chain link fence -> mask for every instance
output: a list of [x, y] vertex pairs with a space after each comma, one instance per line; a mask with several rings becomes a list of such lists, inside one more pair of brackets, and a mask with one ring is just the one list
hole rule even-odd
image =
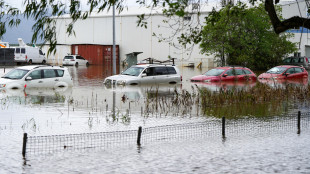
[[86, 149], [106, 149], [116, 147], [125, 147], [140, 144], [144, 145], [150, 143], [162, 141], [183, 140], [187, 139], [211, 137], [231, 137], [250, 134], [260, 135], [261, 134], [272, 134], [282, 132], [295, 132], [299, 133], [310, 127], [310, 113], [299, 114], [294, 115], [277, 116], [257, 118], [247, 118], [225, 119], [224, 117], [221, 119], [214, 119], [210, 121], [192, 123], [160, 126], [141, 128], [141, 127], [136, 130], [105, 132], [94, 133], [72, 134], [62, 135], [40, 136], [29, 136], [28, 138], [26, 133], [24, 134], [23, 149], [23, 155], [28, 154], [41, 154], [52, 153], [62, 151], [68, 151]]

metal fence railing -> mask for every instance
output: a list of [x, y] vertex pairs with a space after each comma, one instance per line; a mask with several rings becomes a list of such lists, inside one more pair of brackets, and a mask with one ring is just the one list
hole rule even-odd
[[73, 150], [94, 148], [105, 149], [113, 147], [146, 144], [158, 141], [168, 141], [182, 139], [187, 139], [209, 137], [230, 137], [248, 134], [271, 134], [279, 132], [284, 132], [295, 131], [299, 134], [302, 129], [306, 129], [310, 127], [310, 113], [301, 114], [299, 111], [297, 115], [293, 115], [277, 116], [258, 118], [225, 119], [225, 116], [221, 119], [214, 119], [210, 121], [182, 124], [158, 126], [143, 128], [140, 127], [136, 130], [92, 133], [59, 135], [41, 136], [30, 136], [28, 137], [26, 133], [24, 134], [23, 149], [23, 155], [30, 154], [52, 153], [65, 150], [69, 151]]

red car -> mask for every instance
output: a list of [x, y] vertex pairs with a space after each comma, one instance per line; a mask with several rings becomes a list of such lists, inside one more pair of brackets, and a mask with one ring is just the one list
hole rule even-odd
[[308, 73], [304, 67], [287, 65], [280, 65], [282, 66], [277, 66], [272, 68], [266, 72], [258, 76], [259, 79], [274, 79], [272, 80], [279, 79], [291, 79], [302, 78], [306, 78], [308, 77]]
[[255, 74], [249, 69], [245, 67], [220, 67], [212, 69], [201, 75], [195, 76], [191, 78], [191, 82], [211, 82], [230, 81], [251, 81], [251, 80], [255, 81], [257, 78]]

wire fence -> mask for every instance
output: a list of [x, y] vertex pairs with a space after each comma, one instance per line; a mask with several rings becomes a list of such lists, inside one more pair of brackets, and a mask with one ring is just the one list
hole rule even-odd
[[106, 149], [116, 147], [126, 147], [132, 145], [144, 145], [149, 143], [162, 141], [181, 140], [197, 138], [212, 137], [231, 137], [250, 134], [260, 135], [261, 134], [270, 134], [291, 132], [295, 132], [299, 133], [303, 130], [307, 130], [310, 126], [310, 113], [299, 114], [273, 117], [253, 118], [225, 119], [225, 116], [221, 119], [214, 119], [210, 121], [184, 124], [168, 125], [143, 128], [140, 127], [136, 130], [92, 133], [59, 135], [43, 136], [29, 136], [28, 138], [26, 133], [24, 134], [23, 149], [23, 157], [26, 154], [41, 154], [52, 153], [62, 151], [69, 151], [81, 149]]

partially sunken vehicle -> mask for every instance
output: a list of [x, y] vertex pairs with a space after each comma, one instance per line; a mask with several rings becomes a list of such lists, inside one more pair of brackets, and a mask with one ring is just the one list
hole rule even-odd
[[3, 89], [19, 89], [35, 87], [36, 88], [51, 88], [66, 87], [73, 86], [73, 82], [71, 77], [67, 69], [67, 68], [56, 66], [48, 66], [40, 65], [36, 66], [30, 65], [32, 66], [24, 66], [16, 68], [12, 70], [0, 78], [0, 90]]
[[121, 74], [107, 77], [104, 81], [104, 84], [108, 86], [109, 85], [129, 85], [150, 84], [152, 83], [157, 84], [174, 84], [178, 83], [182, 81], [182, 77], [177, 67], [173, 65], [155, 64], [139, 64], [141, 65], [136, 65], [132, 66], [123, 72]]

